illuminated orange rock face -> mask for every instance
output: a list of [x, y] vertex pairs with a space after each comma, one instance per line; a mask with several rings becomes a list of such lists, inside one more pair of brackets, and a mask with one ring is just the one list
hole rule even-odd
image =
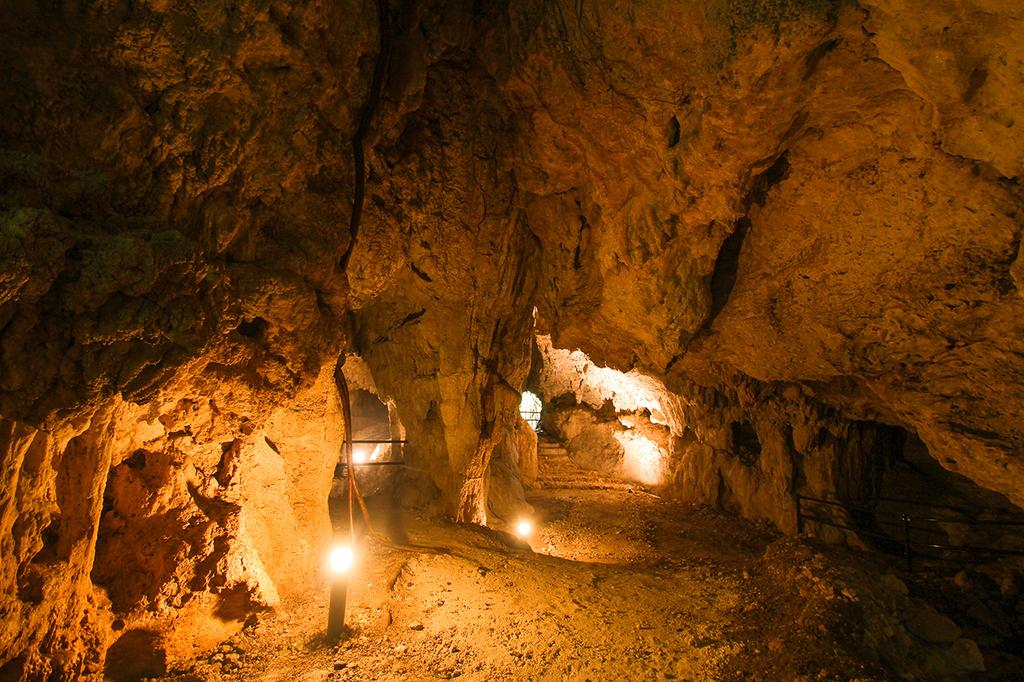
[[537, 370], [530, 376], [546, 403], [543, 421], [545, 433], [563, 444], [574, 464], [614, 477], [640, 483], [676, 499], [718, 507], [753, 518], [767, 519], [786, 532], [797, 531], [795, 493], [857, 501], [878, 493], [878, 486], [895, 448], [901, 447], [902, 431], [895, 427], [845, 418], [816, 403], [794, 386], [778, 390], [751, 382], [732, 387], [704, 387], [693, 383], [679, 393], [668, 390], [659, 379], [634, 369], [627, 373], [594, 364], [583, 352], [554, 348], [547, 334], [537, 336]]
[[537, 388], [547, 403], [543, 417], [545, 433], [563, 442], [572, 460], [583, 468], [656, 487], [663, 486], [667, 481], [671, 457], [671, 433], [683, 434], [685, 427], [677, 418], [678, 397], [669, 392], [661, 381], [636, 371], [626, 372], [595, 365], [583, 352], [554, 348], [548, 335], [538, 335], [537, 340], [538, 355]]
[[[320, 572], [320, 542], [329, 530], [325, 501], [343, 430], [331, 371], [348, 330], [339, 321], [346, 299], [336, 264], [348, 231], [337, 220], [352, 204], [348, 138], [364, 84], [357, 62], [374, 42], [373, 17], [335, 4], [279, 12], [211, 5], [198, 12], [166, 3], [144, 3], [130, 16], [102, 8], [41, 9], [33, 2], [13, 2], [0, 20], [6, 114], [0, 124], [0, 336], [0, 678], [73, 679], [109, 671], [128, 680], [155, 673], [236, 631], [249, 616], [310, 585]], [[335, 49], [318, 37], [326, 30], [346, 49]]]
[[[1020, 271], [1019, 191], [1014, 180], [1022, 140], [1007, 127], [1020, 82], [1001, 62], [1021, 55], [1006, 39], [1008, 24], [1021, 28], [989, 2], [869, 2], [824, 13], [798, 12], [778, 30], [749, 13], [733, 16], [732, 29], [706, 20], [705, 7], [679, 11], [670, 21], [663, 6], [649, 4], [626, 19], [610, 13], [567, 24], [568, 40], [580, 48], [555, 64], [542, 49], [531, 52], [510, 86], [532, 112], [521, 143], [521, 182], [531, 226], [542, 239], [544, 283], [538, 305], [558, 347], [583, 349], [599, 365], [644, 369], [682, 397], [707, 389], [743, 410], [760, 412], [772, 430], [799, 425], [808, 409], [903, 426], [919, 434], [943, 465], [1021, 502], [1024, 435], [1020, 425], [1022, 297], [1013, 273]], [[847, 430], [837, 422], [829, 427], [842, 440]], [[608, 61], [591, 63], [600, 45]], [[799, 3], [766, 3], [789, 10]]]
[[342, 430], [331, 374], [340, 354], [357, 351], [407, 428], [413, 490], [465, 521], [486, 522], [491, 493], [509, 510], [520, 502], [513, 462], [532, 461], [515, 407], [530, 366], [534, 305], [556, 348], [581, 348], [597, 365], [638, 371], [662, 384], [669, 404], [652, 424], [671, 429], [659, 477], [678, 494], [792, 526], [792, 490], [856, 493], [883, 423], [916, 431], [941, 464], [1023, 503], [1024, 342], [1020, 232], [1020, 20], [994, 0], [869, 0], [858, 5], [800, 0], [645, 3], [625, 13], [592, 3], [578, 13], [549, 2], [419, 4], [416, 11], [396, 11], [380, 106], [367, 136], [368, 192], [362, 227], [343, 274], [353, 183], [350, 139], [367, 92], [377, 43], [375, 9], [361, 2], [189, 7], [151, 1], [122, 16], [120, 9], [49, 11], [18, 0], [0, 18], [5, 81], [0, 158], [0, 667], [2, 674], [70, 679], [103, 670], [107, 648], [123, 670], [157, 671], [193, 644], [204, 645], [312, 580], [327, 525], [326, 496]]

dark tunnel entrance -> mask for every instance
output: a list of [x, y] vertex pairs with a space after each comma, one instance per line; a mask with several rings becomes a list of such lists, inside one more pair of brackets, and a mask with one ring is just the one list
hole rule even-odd
[[[349, 392], [352, 423], [352, 459], [355, 478], [359, 491], [376, 519], [375, 528], [393, 535], [392, 521], [399, 506], [398, 498], [404, 460], [404, 441], [405, 431], [399, 419], [396, 405], [392, 400], [383, 398], [370, 389], [353, 387]], [[347, 472], [342, 447], [339, 451], [329, 501], [330, 516], [335, 534], [348, 534], [350, 529]], [[357, 536], [367, 530], [358, 528], [362, 525], [361, 514], [353, 514], [357, 527]]]

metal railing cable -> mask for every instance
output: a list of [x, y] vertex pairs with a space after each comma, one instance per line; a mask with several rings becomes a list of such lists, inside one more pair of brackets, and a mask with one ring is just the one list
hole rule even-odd
[[423, 545], [397, 543], [377, 532], [372, 524], [369, 511], [354, 474], [352, 455], [354, 441], [353, 436], [350, 396], [346, 380], [342, 370], [342, 364], [339, 360], [336, 366], [334, 376], [342, 408], [344, 426], [345, 432], [342, 451], [347, 471], [346, 479], [349, 521], [349, 530], [351, 546], [355, 547], [355, 507], [357, 502], [365, 525], [367, 537], [384, 546], [395, 550], [422, 553], [451, 554], [446, 548]]
[[[1024, 517], [989, 518], [993, 513], [978, 513], [961, 508], [906, 499], [881, 497], [872, 501], [919, 507], [924, 510], [935, 509], [959, 513], [963, 516], [953, 516], [948, 514], [913, 514], [903, 511], [883, 511], [869, 505], [797, 494], [796, 507], [798, 532], [803, 532], [805, 523], [810, 522], [850, 531], [865, 539], [877, 541], [880, 549], [899, 549], [904, 557], [908, 571], [912, 571], [914, 558], [944, 561], [956, 561], [950, 557], [928, 553], [921, 550], [934, 550], [959, 553], [964, 560], [980, 561], [993, 556], [1024, 556], [1024, 550], [990, 545], [964, 544], [951, 544], [921, 539], [920, 535], [940, 535], [948, 538], [947, 530], [920, 525], [927, 523], [960, 525], [969, 527], [982, 526], [991, 528], [1008, 527], [1024, 527]], [[825, 517], [822, 507], [841, 509], [854, 525]], [[885, 532], [882, 527], [892, 528], [896, 535]], [[864, 519], [863, 525], [857, 525], [857, 518]], [[810, 514], [806, 508], [807, 502], [812, 506]]]

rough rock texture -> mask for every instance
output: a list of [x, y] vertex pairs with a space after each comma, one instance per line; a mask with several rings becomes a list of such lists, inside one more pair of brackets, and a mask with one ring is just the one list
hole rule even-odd
[[297, 8], [221, 4], [57, 5], [18, 2], [6, 7], [1, 23], [5, 113], [0, 127], [0, 263], [0, 413], [3, 417], [0, 548], [2, 572], [0, 671], [14, 678], [73, 679], [105, 670], [130, 679], [160, 672], [176, 658], [222, 639], [251, 615], [318, 576], [322, 540], [328, 529], [325, 501], [342, 428], [330, 373], [345, 335], [336, 262], [347, 235], [335, 217], [350, 205], [347, 131], [366, 80], [357, 65], [373, 35], [371, 16], [337, 3]]
[[[714, 502], [792, 529], [795, 490], [856, 498], [870, 488], [888, 426], [916, 433], [941, 465], [1024, 505], [1024, 311], [1020, 221], [1022, 13], [1011, 0], [708, 0], [700, 3], [386, 2], [387, 32], [381, 36], [376, 4], [354, 0], [302, 4], [181, 0], [128, 3], [38, 3], [16, 0], [0, 18], [3, 113], [0, 136], [0, 676], [71, 679], [107, 666], [139, 675], [164, 668], [189, 647], [201, 648], [312, 576], [328, 526], [326, 497], [343, 432], [331, 375], [339, 356], [356, 351], [407, 431], [408, 489], [462, 521], [487, 521], [488, 472], [509, 505], [520, 500], [513, 463], [532, 457], [517, 441], [519, 393], [529, 372], [535, 318], [557, 348], [582, 349], [595, 363], [661, 382], [670, 399], [650, 421], [667, 423], [674, 436], [658, 465], [682, 496]], [[365, 188], [353, 170], [354, 134], [366, 156]], [[350, 233], [352, 200], [366, 189], [358, 234]]]
[[548, 422], [551, 426], [545, 430], [556, 435], [563, 441], [572, 460], [581, 467], [610, 475], [621, 475], [625, 453], [622, 444], [616, 439], [616, 435], [624, 431], [612, 412], [608, 419], [585, 408], [558, 409]]
[[532, 485], [536, 480], [538, 473], [538, 435], [524, 420], [520, 420], [518, 427], [511, 431], [494, 449], [485, 478], [485, 489], [488, 508], [489, 525], [504, 524], [510, 530], [517, 519], [531, 516], [532, 507], [525, 501], [524, 486]]
[[865, 641], [873, 649], [894, 660], [905, 661], [908, 669], [904, 674], [921, 679], [950, 679], [965, 678], [969, 673], [985, 672], [985, 663], [977, 644], [973, 640], [962, 638], [960, 628], [947, 617], [938, 612], [927, 603], [908, 594], [908, 586], [893, 574], [885, 574], [879, 579], [872, 590], [861, 592], [861, 607], [866, 617]]
[[[670, 392], [660, 380], [634, 369], [627, 373], [595, 365], [581, 352], [554, 348], [546, 335], [537, 336], [536, 373], [531, 377], [546, 402], [543, 420], [547, 432], [562, 441], [577, 465], [651, 486], [677, 499], [715, 506], [755, 518], [764, 518], [790, 533], [797, 529], [795, 493], [865, 503], [878, 496], [893, 461], [902, 456], [901, 430], [881, 424], [847, 419], [814, 400], [810, 391], [793, 386], [767, 386], [740, 376], [731, 387], [704, 387], [692, 382], [682, 393]], [[846, 539], [845, 534], [824, 526], [813, 529], [821, 535], [835, 540]], [[841, 510], [827, 510], [846, 524], [851, 523]], [[957, 501], [977, 502], [975, 495]]]
[[595, 365], [583, 352], [554, 348], [548, 335], [537, 335], [536, 370], [531, 378], [546, 403], [543, 414], [544, 430], [563, 442], [574, 462], [584, 468], [650, 485], [660, 485], [666, 482], [666, 465], [671, 456], [671, 434], [682, 435], [686, 428], [679, 411], [680, 399], [666, 389], [661, 381], [637, 371], [623, 372]]
[[324, 505], [342, 426], [329, 371], [308, 389], [297, 394], [289, 408], [267, 408], [261, 428], [245, 423], [235, 436], [230, 416], [219, 413], [217, 405], [252, 398], [206, 385], [207, 392], [186, 393], [180, 384], [168, 390], [170, 397], [140, 407], [115, 399], [69, 425], [39, 429], [8, 421], [17, 438], [13, 470], [4, 482], [15, 498], [5, 504], [4, 554], [21, 560], [6, 567], [5, 644], [12, 651], [41, 649], [55, 656], [43, 664], [33, 657], [14, 657], [10, 670], [32, 677], [53, 673], [58, 676], [103, 670], [101, 651], [122, 641], [124, 652], [107, 663], [108, 673], [158, 674], [168, 661], [193, 655], [195, 647], [211, 646], [238, 629], [249, 616], [278, 602], [281, 596], [300, 591], [319, 575], [322, 541], [328, 530]]
[[1016, 164], [1006, 162], [1020, 143], [1012, 125], [1013, 98], [1020, 87], [1019, 46], [1004, 36], [1020, 29], [1021, 15], [1007, 4], [979, 2], [850, 4], [765, 2], [680, 8], [654, 2], [627, 14], [587, 12], [553, 17], [547, 26], [569, 45], [559, 60], [535, 48], [508, 87], [533, 114], [522, 135], [520, 176], [531, 226], [542, 240], [544, 286], [539, 306], [558, 347], [583, 348], [598, 364], [644, 368], [682, 396], [693, 384], [772, 395], [783, 382], [799, 382], [814, 401], [851, 418], [898, 424], [919, 434], [940, 463], [1022, 503], [1020, 399], [1024, 368], [1021, 295], [1011, 274], [1021, 246]]

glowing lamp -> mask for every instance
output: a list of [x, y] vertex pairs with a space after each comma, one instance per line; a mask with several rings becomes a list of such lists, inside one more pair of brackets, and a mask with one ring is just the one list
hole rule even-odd
[[338, 575], [346, 573], [351, 569], [354, 563], [354, 553], [351, 547], [345, 545], [333, 547], [329, 555], [328, 564], [331, 573]]
[[520, 519], [515, 525], [515, 534], [521, 538], [525, 539], [531, 536], [534, 530], [533, 523], [527, 519]]
[[330, 551], [328, 557], [328, 566], [331, 576], [330, 598], [328, 613], [327, 640], [331, 643], [337, 643], [345, 629], [345, 614], [349, 573], [353, 566], [355, 558], [353, 548], [349, 545], [340, 544], [333, 547]]

